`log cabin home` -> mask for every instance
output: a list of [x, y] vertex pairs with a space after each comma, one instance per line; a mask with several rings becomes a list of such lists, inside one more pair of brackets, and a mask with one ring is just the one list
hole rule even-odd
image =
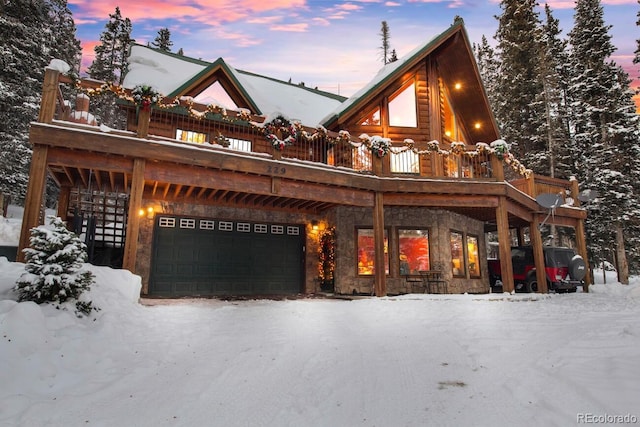
[[[387, 295], [416, 292], [481, 293], [489, 291], [486, 232], [498, 233], [500, 259], [509, 259], [513, 230], [529, 229], [539, 272], [544, 275], [541, 237], [538, 227], [548, 214], [535, 200], [542, 193], [562, 194], [565, 203], [554, 210], [547, 222], [575, 229], [577, 251], [587, 260], [584, 232], [585, 210], [578, 205], [578, 183], [535, 175], [510, 154], [500, 137], [462, 20], [457, 20], [448, 29], [399, 60], [385, 65], [369, 84], [349, 98], [236, 69], [221, 58], [211, 63], [136, 45], [131, 46], [129, 71], [122, 88], [86, 79], [74, 81], [52, 66], [46, 70], [40, 114], [29, 130], [33, 154], [19, 250], [29, 245], [29, 229], [43, 223], [43, 193], [48, 176], [60, 187], [58, 215], [86, 239], [91, 262], [127, 269], [143, 277], [142, 295], [156, 297], [314, 294], [324, 289], [339, 294]], [[106, 128], [89, 110], [90, 98], [108, 90], [118, 95], [127, 119], [125, 129]], [[511, 265], [503, 265], [504, 291], [514, 290]], [[63, 87], [78, 92], [75, 100], [63, 99]]]

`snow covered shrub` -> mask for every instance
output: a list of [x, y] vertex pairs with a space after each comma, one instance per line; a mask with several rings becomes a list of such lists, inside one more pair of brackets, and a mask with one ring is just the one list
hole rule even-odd
[[38, 304], [49, 302], [58, 304], [70, 300], [76, 300], [76, 313], [89, 314], [94, 308], [91, 302], [78, 301], [81, 294], [85, 291], [90, 289], [90, 285], [94, 282], [94, 275], [89, 271], [82, 271], [82, 265], [87, 260], [86, 246], [77, 235], [67, 229], [60, 217], [49, 216], [50, 227], [42, 226], [31, 228], [30, 247], [23, 250], [26, 260], [25, 271], [18, 280], [14, 290], [19, 293], [19, 301], [32, 301]]

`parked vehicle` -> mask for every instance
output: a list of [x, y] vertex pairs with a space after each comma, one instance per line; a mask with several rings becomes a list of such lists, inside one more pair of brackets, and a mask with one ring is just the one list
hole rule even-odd
[[[576, 253], [574, 249], [563, 247], [543, 247], [548, 290], [558, 292], [575, 292], [578, 286], [584, 285], [583, 280], [586, 274], [586, 264], [583, 258]], [[515, 292], [538, 292], [538, 286], [532, 246], [520, 246], [511, 248]], [[490, 283], [493, 292], [502, 292], [501, 268], [500, 260], [488, 260]]]

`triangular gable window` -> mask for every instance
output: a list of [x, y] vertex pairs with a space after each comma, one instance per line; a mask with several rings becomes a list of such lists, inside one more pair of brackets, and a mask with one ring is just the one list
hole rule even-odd
[[389, 117], [389, 126], [408, 127], [417, 127], [417, 120], [415, 86], [415, 82], [411, 82], [410, 84], [405, 86], [391, 96], [388, 103]]
[[220, 83], [219, 81], [215, 81], [213, 84], [193, 98], [196, 102], [207, 105], [213, 104], [232, 110], [236, 110], [239, 108]]
[[378, 107], [369, 114], [362, 119], [360, 124], [363, 126], [378, 126], [381, 124], [380, 121], [380, 108]]

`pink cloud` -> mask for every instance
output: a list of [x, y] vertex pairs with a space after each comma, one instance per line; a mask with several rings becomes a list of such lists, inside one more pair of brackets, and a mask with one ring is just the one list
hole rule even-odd
[[270, 30], [274, 31], [291, 32], [306, 32], [308, 28], [308, 24], [306, 23], [296, 23], [294, 24], [286, 24], [274, 25], [270, 27]]

